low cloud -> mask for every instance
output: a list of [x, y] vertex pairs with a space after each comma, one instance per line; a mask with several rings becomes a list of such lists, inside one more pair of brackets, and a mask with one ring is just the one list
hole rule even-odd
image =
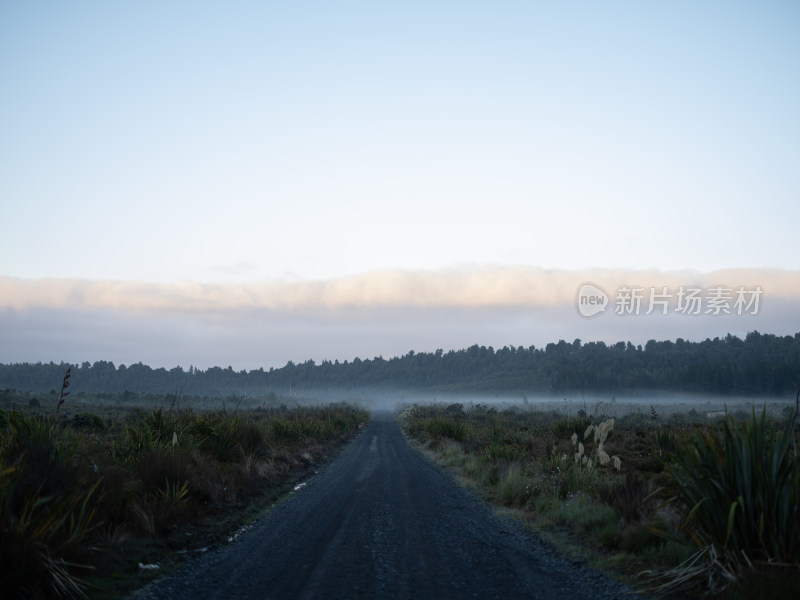
[[[782, 335], [800, 333], [800, 272], [771, 270], [727, 270], [714, 273], [616, 270], [570, 271], [515, 267], [418, 272], [384, 271], [323, 281], [256, 282], [236, 284], [164, 283], [54, 279], [26, 280], [0, 276], [0, 363], [112, 360], [115, 364], [142, 362], [155, 366], [229, 366], [239, 369], [279, 367], [291, 360], [296, 362], [396, 356], [409, 352], [457, 349], [473, 345], [541, 347], [558, 339], [643, 344], [649, 339], [676, 339], [699, 340], [732, 334], [743, 337], [752, 330]], [[622, 286], [663, 288], [727, 286], [763, 289], [758, 314], [695, 315], [668, 313], [616, 314], [613, 305], [604, 313], [585, 319], [577, 309], [577, 289], [589, 281], [612, 295]]]
[[800, 299], [800, 272], [774, 269], [732, 269], [703, 273], [689, 270], [675, 271], [645, 270], [550, 270], [523, 266], [429, 271], [381, 271], [320, 281], [256, 281], [244, 283], [201, 283], [185, 281], [173, 283], [71, 279], [27, 279], [0, 277], [0, 309], [24, 310], [34, 308], [104, 309], [132, 311], [196, 312], [259, 309], [294, 312], [359, 308], [521, 308], [554, 307], [574, 304], [578, 288], [587, 281], [597, 284], [610, 293], [622, 286], [633, 286], [676, 289], [682, 286], [709, 287], [714, 286], [762, 288], [764, 298]]

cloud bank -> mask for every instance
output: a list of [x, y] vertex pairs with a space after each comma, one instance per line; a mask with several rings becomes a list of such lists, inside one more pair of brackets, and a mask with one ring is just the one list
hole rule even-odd
[[[472, 345], [541, 347], [558, 339], [643, 344], [649, 339], [703, 339], [732, 334], [743, 337], [752, 330], [783, 335], [800, 332], [800, 271], [736, 269], [706, 273], [691, 271], [588, 270], [584, 271], [548, 270], [522, 266], [434, 271], [382, 271], [324, 281], [271, 281], [219, 284], [62, 279], [27, 280], [0, 276], [0, 362], [77, 362], [103, 360], [127, 364], [142, 362], [155, 366], [266, 368], [283, 366], [289, 359], [296, 362], [396, 356], [409, 352], [457, 349]], [[668, 313], [616, 315], [613, 305], [604, 313], [587, 319], [577, 309], [577, 289], [589, 281], [612, 295], [621, 286], [663, 288], [696, 287], [761, 288], [763, 292], [758, 314], [694, 315]]]
[[259, 309], [288, 312], [361, 308], [520, 308], [553, 307], [574, 304], [577, 290], [582, 283], [593, 282], [609, 292], [623, 286], [633, 286], [676, 289], [682, 286], [708, 288], [714, 286], [762, 288], [765, 298], [800, 299], [800, 272], [774, 269], [730, 269], [703, 273], [691, 270], [675, 271], [645, 270], [549, 270], [521, 266], [429, 271], [381, 271], [321, 281], [257, 281], [241, 283], [201, 283], [185, 281], [173, 283], [72, 279], [27, 279], [0, 277], [0, 309], [24, 310], [34, 308], [81, 309], [106, 309], [132, 311], [196, 312]]

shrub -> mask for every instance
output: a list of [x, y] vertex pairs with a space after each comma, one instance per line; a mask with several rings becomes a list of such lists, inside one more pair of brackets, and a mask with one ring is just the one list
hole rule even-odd
[[101, 431], [105, 429], [105, 424], [102, 419], [102, 418], [97, 415], [88, 412], [84, 412], [76, 415], [71, 419], [70, 423], [72, 427], [94, 431]]
[[650, 493], [649, 487], [635, 475], [634, 471], [627, 471], [624, 481], [616, 482], [606, 486], [600, 486], [597, 491], [600, 499], [613, 508], [622, 516], [626, 523], [630, 523], [639, 521], [646, 507], [646, 500]]
[[787, 427], [778, 432], [767, 427], [766, 414], [764, 410], [758, 419], [755, 414], [738, 429], [730, 415], [723, 420], [721, 435], [712, 430], [699, 431], [674, 454], [675, 465], [668, 469], [678, 489], [678, 494], [673, 500], [683, 518], [683, 527], [711, 563], [712, 569], [726, 580], [732, 581], [740, 577], [745, 568], [759, 562], [788, 564], [800, 561], [800, 471], [797, 457], [792, 454], [791, 433]]
[[551, 430], [558, 438], [567, 438], [577, 431], [578, 437], [578, 441], [583, 442], [583, 435], [587, 428], [592, 424], [590, 418], [586, 416], [580, 416], [573, 418], [562, 418], [551, 425]]
[[511, 444], [491, 443], [486, 448], [484, 453], [487, 460], [493, 463], [506, 465], [507, 464], [525, 460], [525, 454], [523, 450]]
[[436, 417], [427, 422], [425, 428], [430, 437], [437, 441], [445, 438], [460, 442], [465, 440], [468, 434], [467, 425], [462, 421], [456, 421], [443, 417]]
[[613, 509], [602, 503], [594, 501], [586, 494], [577, 493], [572, 499], [561, 503], [554, 513], [555, 520], [576, 530], [586, 530], [599, 529], [605, 527], [618, 527], [619, 517]]
[[0, 433], [0, 549], [0, 560], [3, 564], [0, 587], [5, 593], [22, 598], [43, 598], [83, 593], [81, 583], [74, 575], [76, 557], [80, 556], [80, 543], [95, 526], [95, 504], [98, 481], [92, 483], [76, 463], [74, 442], [58, 429], [53, 420], [36, 418], [16, 411], [3, 415]]
[[229, 415], [225, 413], [209, 413], [196, 416], [188, 427], [188, 431], [195, 444], [202, 450], [210, 454], [220, 462], [231, 462], [237, 457], [237, 430], [240, 423], [239, 417]]

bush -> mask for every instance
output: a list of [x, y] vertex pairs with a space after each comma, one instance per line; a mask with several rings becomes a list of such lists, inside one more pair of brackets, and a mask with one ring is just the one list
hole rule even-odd
[[0, 549], [0, 560], [3, 565], [0, 588], [13, 597], [26, 598], [45, 598], [82, 593], [81, 583], [74, 575], [76, 557], [80, 556], [80, 543], [95, 526], [95, 494], [99, 481], [92, 482], [76, 463], [74, 442], [61, 431], [52, 420], [35, 418], [16, 411], [3, 415], [0, 433]]
[[94, 431], [103, 431], [105, 428], [105, 424], [102, 419], [102, 418], [97, 415], [90, 413], [84, 412], [74, 416], [71, 420], [70, 423], [72, 427]]
[[598, 497], [615, 510], [628, 523], [638, 522], [646, 510], [647, 504], [646, 500], [650, 492], [648, 485], [639, 479], [633, 471], [628, 471], [623, 481], [615, 482], [598, 488]]
[[754, 416], [738, 428], [732, 417], [723, 419], [721, 435], [712, 430], [699, 431], [674, 454], [675, 465], [668, 470], [678, 488], [675, 503], [683, 518], [683, 527], [703, 552], [714, 560], [714, 568], [729, 581], [739, 578], [745, 569], [755, 562], [791, 564], [800, 560], [800, 471], [797, 458], [792, 452], [791, 433], [787, 427], [779, 432], [767, 426], [766, 415], [764, 410], [759, 419]]
[[467, 425], [461, 421], [456, 421], [445, 418], [433, 418], [426, 423], [425, 428], [430, 437], [438, 441], [445, 438], [460, 442], [467, 438]]
[[594, 501], [587, 494], [576, 493], [573, 498], [561, 503], [555, 511], [554, 515], [557, 521], [568, 526], [573, 529], [578, 530], [582, 529], [587, 530], [598, 529], [602, 527], [618, 527], [619, 517], [613, 509], [602, 503]]

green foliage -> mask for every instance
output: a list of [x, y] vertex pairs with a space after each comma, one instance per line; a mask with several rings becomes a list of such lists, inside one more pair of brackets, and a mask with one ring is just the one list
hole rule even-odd
[[269, 428], [270, 432], [270, 437], [277, 440], [288, 443], [297, 443], [302, 439], [303, 433], [301, 426], [293, 419], [289, 418], [284, 418], [281, 416], [271, 421]]
[[646, 512], [646, 499], [649, 495], [650, 489], [644, 478], [633, 471], [628, 471], [624, 476], [614, 480], [611, 485], [599, 486], [597, 490], [598, 497], [611, 507], [628, 523], [640, 522]]
[[584, 433], [592, 423], [592, 419], [585, 415], [572, 418], [566, 417], [560, 419], [553, 423], [550, 429], [557, 438], [568, 438], [575, 432], [578, 436], [577, 441], [584, 442]]
[[205, 452], [209, 453], [219, 461], [226, 462], [233, 460], [237, 453], [237, 436], [241, 423], [240, 418], [224, 412], [204, 413], [194, 418], [187, 428], [188, 441], [184, 440], [184, 445], [192, 443]]
[[606, 505], [595, 502], [586, 494], [577, 494], [572, 498], [560, 504], [555, 513], [556, 520], [579, 529], [590, 530], [609, 526], [618, 527], [619, 518], [615, 511]]
[[664, 429], [658, 428], [654, 434], [656, 446], [661, 454], [674, 452], [678, 445], [675, 434], [668, 429]]
[[715, 564], [733, 579], [755, 561], [790, 564], [800, 561], [800, 468], [797, 457], [792, 453], [791, 433], [786, 427], [780, 431], [768, 427], [765, 412], [738, 426], [730, 417], [723, 420], [721, 433], [709, 429], [698, 432], [674, 454], [674, 465], [668, 468], [678, 489], [675, 503], [683, 518], [683, 527], [701, 549], [711, 547]]
[[525, 460], [526, 456], [524, 450], [513, 444], [495, 442], [497, 443], [489, 443], [485, 448], [484, 455], [490, 463], [498, 464], [504, 464], [520, 462]]
[[70, 425], [75, 428], [84, 429], [88, 431], [103, 431], [105, 428], [105, 424], [102, 419], [102, 418], [94, 414], [86, 412], [82, 412], [74, 416], [70, 421]]
[[[215, 510], [242, 507], [254, 497], [281, 480], [310, 457], [355, 431], [368, 416], [363, 411], [344, 404], [287, 411], [261, 411], [249, 414], [172, 412], [157, 408], [151, 411], [136, 410], [126, 424], [107, 429], [99, 416], [83, 412], [64, 424], [14, 411], [0, 413], [0, 562], [0, 596], [12, 598], [69, 598], [82, 595], [82, 585], [74, 573], [95, 557], [89, 547], [114, 546], [110, 540], [166, 535], [193, 518], [204, 516]], [[289, 433], [281, 440], [269, 435], [280, 428]]]
[[531, 493], [532, 487], [531, 480], [525, 474], [523, 467], [518, 463], [512, 462], [503, 474], [499, 477], [496, 488], [497, 499], [503, 504], [510, 506], [524, 506]]
[[[567, 535], [602, 553], [614, 552], [607, 560], [638, 570], [651, 564], [672, 564], [690, 554], [692, 547], [677, 535], [675, 540], [667, 541], [653, 534], [654, 525], [667, 527], [656, 512], [661, 500], [652, 497], [655, 475], [637, 469], [641, 462], [657, 461], [662, 470], [665, 458], [659, 457], [649, 418], [643, 423], [610, 419], [593, 423], [589, 416], [567, 417], [558, 413], [529, 410], [498, 410], [479, 405], [461, 410], [449, 410], [445, 405], [412, 405], [398, 417], [408, 435], [426, 444], [447, 465], [456, 468], [467, 477], [491, 500], [524, 512], [537, 527], [559, 536]], [[463, 431], [458, 440], [447, 434], [453, 428]], [[674, 519], [674, 514], [667, 511], [666, 518]]]
[[465, 423], [460, 421], [456, 421], [446, 418], [435, 418], [428, 421], [425, 426], [426, 431], [431, 438], [438, 440], [445, 438], [457, 441], [464, 441], [467, 436], [467, 427]]
[[75, 443], [49, 419], [39, 419], [14, 411], [2, 415], [2, 429], [0, 435], [0, 560], [4, 566], [0, 578], [0, 587], [13, 595], [36, 598], [78, 595], [82, 593], [81, 583], [73, 573], [76, 565], [69, 560], [95, 525], [98, 480], [93, 481], [77, 466], [75, 458]]
[[[640, 530], [651, 537], [644, 538], [645, 547], [629, 547], [628, 550], [632, 553], [638, 554], [644, 558], [648, 563], [665, 565], [669, 567], [677, 567], [692, 558], [692, 547], [674, 540], [667, 539], [654, 535], [648, 530]], [[658, 540], [657, 544], [654, 540]]]
[[175, 503], [186, 502], [189, 491], [189, 485], [187, 481], [180, 485], [176, 482], [171, 482], [169, 478], [165, 476], [165, 488], [158, 490], [165, 501]]

